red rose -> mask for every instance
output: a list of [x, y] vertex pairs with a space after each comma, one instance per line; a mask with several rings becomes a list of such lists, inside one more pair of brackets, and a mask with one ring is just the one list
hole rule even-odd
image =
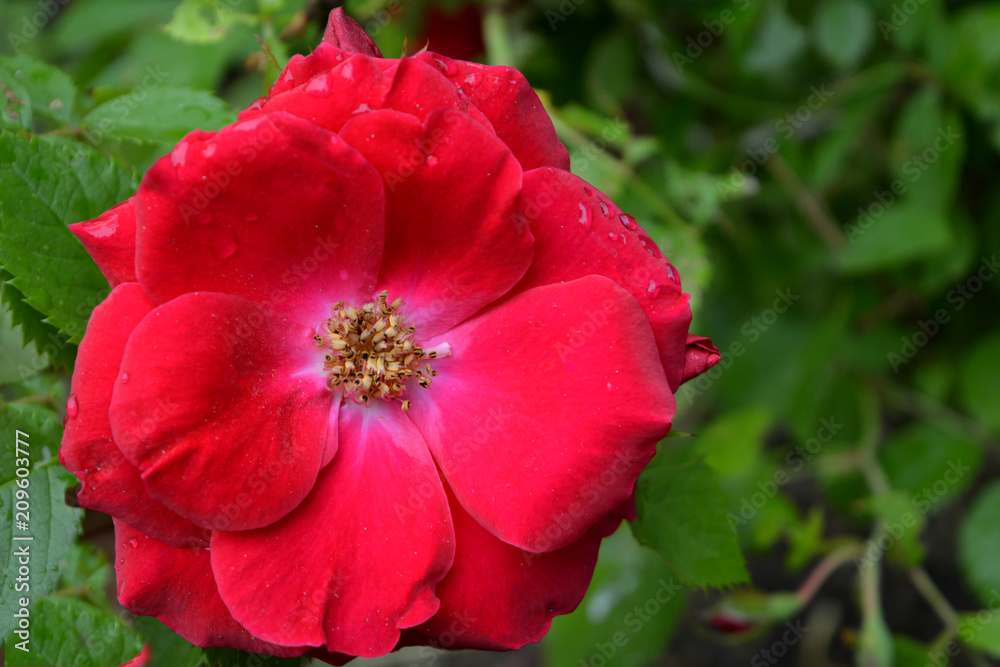
[[405, 642], [508, 650], [541, 638], [554, 616], [574, 610], [589, 585], [600, 541], [635, 511], [631, 495], [639, 474], [670, 427], [678, 384], [719, 359], [708, 340], [688, 336], [690, 310], [675, 270], [636, 223], [598, 191], [568, 172], [569, 159], [538, 99], [519, 72], [423, 54], [399, 60], [383, 59], [358, 26], [335, 11], [325, 41], [308, 57], [295, 56], [270, 93], [220, 132], [193, 132], [149, 170], [134, 198], [74, 228], [115, 289], [95, 311], [79, 350], [61, 458], [81, 480], [80, 503], [116, 517], [118, 598], [134, 613], [155, 615], [195, 644], [230, 646], [279, 655], [378, 656]]

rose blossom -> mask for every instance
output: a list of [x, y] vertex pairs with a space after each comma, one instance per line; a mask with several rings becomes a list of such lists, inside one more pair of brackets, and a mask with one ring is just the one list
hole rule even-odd
[[404, 643], [508, 650], [542, 638], [554, 616], [575, 609], [589, 585], [601, 540], [634, 514], [633, 493], [638, 476], [671, 426], [678, 385], [719, 361], [710, 341], [687, 334], [691, 314], [676, 271], [639, 226], [600, 192], [569, 172], [569, 158], [536, 96], [517, 70], [455, 61], [430, 53], [385, 60], [359, 27], [336, 9], [323, 42], [310, 56], [295, 56], [269, 93], [219, 132], [192, 132], [147, 172], [136, 195], [96, 219], [72, 226], [115, 289], [92, 315], [74, 372], [61, 460], [81, 481], [79, 503], [116, 519], [118, 598], [133, 613], [155, 615], [197, 646], [229, 646], [277, 655], [378, 656]]

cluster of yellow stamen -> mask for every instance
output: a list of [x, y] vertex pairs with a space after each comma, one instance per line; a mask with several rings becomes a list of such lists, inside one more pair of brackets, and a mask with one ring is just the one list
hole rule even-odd
[[[359, 309], [340, 301], [331, 307], [331, 317], [320, 327], [315, 339], [319, 347], [326, 350], [324, 367], [328, 374], [327, 385], [330, 389], [343, 389], [345, 396], [361, 404], [370, 405], [374, 398], [398, 400], [405, 390], [407, 380], [414, 378], [421, 387], [429, 388], [432, 377], [438, 374], [422, 360], [437, 358], [437, 351], [424, 349], [414, 343], [412, 337], [416, 328], [407, 324], [404, 317], [399, 311], [403, 304], [401, 299], [387, 303], [388, 291], [382, 291], [374, 302], [369, 302]], [[410, 400], [402, 400], [402, 410], [407, 411]]]

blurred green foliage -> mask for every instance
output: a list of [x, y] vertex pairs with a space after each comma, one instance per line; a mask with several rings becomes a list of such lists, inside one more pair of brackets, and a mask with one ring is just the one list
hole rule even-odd
[[[799, 664], [899, 664], [985, 664], [985, 656], [1000, 657], [1000, 626], [991, 612], [1000, 601], [997, 447], [1000, 423], [1000, 281], [995, 280], [1000, 242], [1000, 4], [930, 0], [513, 0], [505, 1], [351, 0], [346, 6], [390, 58], [428, 46], [452, 56], [518, 66], [539, 90], [572, 157], [574, 172], [601, 188], [645, 227], [679, 269], [696, 315], [692, 331], [713, 337], [723, 362], [679, 391], [676, 429], [701, 434], [693, 443], [668, 439], [643, 483], [677, 479], [720, 506], [697, 545], [738, 535], [754, 583], [779, 597], [795, 588], [815, 628], [830, 622], [818, 603], [826, 577], [836, 570], [857, 595], [830, 595], [850, 619], [824, 642], [784, 647]], [[0, 129], [37, 134], [50, 152], [78, 151], [77, 165], [114, 172], [114, 188], [125, 187], [190, 128], [215, 129], [264, 92], [288, 57], [318, 43], [329, 4], [304, 0], [3, 0], [0, 17]], [[683, 550], [698, 531], [669, 519], [679, 504], [656, 486], [636, 533], [675, 560], [669, 564], [623, 530], [605, 545], [592, 589], [578, 611], [555, 622], [543, 650], [551, 665], [644, 665], [671, 650], [671, 664], [703, 664], [690, 655], [766, 662], [761, 634], [788, 614], [754, 614], [750, 648], [719, 654], [719, 634], [672, 633], [679, 627], [700, 628], [706, 599], [672, 590], [675, 575], [688, 583], [737, 583], [741, 566], [723, 582], [694, 576], [700, 564]], [[4, 272], [2, 333], [4, 398], [54, 405], [65, 399], [65, 374], [82, 327], [79, 314], [51, 309], [38, 285]], [[742, 635], [739, 606], [722, 602], [727, 615], [708, 622], [728, 640]], [[138, 630], [154, 643], [182, 654], [168, 630], [141, 622]], [[111, 617], [116, 650], [135, 648], [133, 632]], [[671, 592], [647, 621], [635, 613], [665, 585]], [[0, 150], [15, 165], [23, 147], [10, 138]], [[71, 214], [56, 198], [52, 221]], [[176, 664], [197, 664], [202, 656], [188, 653]]]

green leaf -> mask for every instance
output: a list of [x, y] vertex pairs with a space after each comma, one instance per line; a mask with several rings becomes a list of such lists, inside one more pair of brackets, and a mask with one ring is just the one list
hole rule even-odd
[[859, 0], [825, 0], [817, 9], [813, 24], [816, 46], [820, 54], [830, 63], [841, 70], [851, 69], [858, 65], [870, 49], [874, 38], [875, 18], [869, 6]]
[[[35, 353], [34, 349], [23, 345], [21, 334], [13, 329], [14, 325], [11, 314], [6, 308], [0, 307], [0, 357], [5, 361], [0, 366], [0, 385], [14, 383], [32, 376], [49, 365], [47, 360]], [[0, 287], [0, 298], [4, 292]]]
[[[19, 601], [23, 596], [36, 600], [54, 590], [58, 582], [60, 566], [79, 531], [82, 511], [67, 507], [64, 498], [67, 487], [77, 480], [60, 466], [56, 457], [61, 436], [61, 427], [55, 414], [40, 407], [0, 403], [0, 530], [0, 538], [3, 544], [12, 546], [0, 563], [0, 608], [12, 611], [20, 608]], [[30, 580], [20, 579], [18, 556], [16, 552], [26, 546], [29, 553]], [[0, 637], [7, 638], [16, 625], [12, 613], [0, 614]], [[23, 456], [27, 453], [29, 474], [25, 478], [16, 473]], [[28, 517], [18, 514], [17, 501], [28, 502]], [[27, 491], [27, 500], [17, 498], [17, 491]], [[17, 521], [26, 521], [27, 531], [18, 527]], [[15, 540], [14, 537], [31, 537], [31, 540]], [[22, 479], [27, 479], [27, 485], [17, 483]], [[19, 453], [17, 445], [19, 439], [22, 444]], [[24, 590], [24, 584], [28, 584], [31, 590]]]
[[0, 267], [0, 303], [4, 312], [9, 314], [12, 326], [20, 327], [22, 348], [33, 343], [37, 354], [17, 364], [16, 376], [23, 380], [39, 372], [50, 364], [71, 373], [77, 352], [76, 346], [70, 343], [68, 337], [46, 321], [44, 316], [25, 302], [23, 294], [8, 281], [14, 277]]
[[585, 598], [577, 609], [569, 615], [556, 617], [542, 644], [547, 667], [576, 667], [606, 663], [618, 667], [641, 667], [653, 663], [662, 653], [674, 632], [685, 608], [687, 592], [675, 579], [667, 563], [655, 552], [639, 545], [625, 528], [603, 541], [593, 580]]
[[771, 423], [770, 411], [766, 407], [753, 406], [748, 408], [733, 410], [713, 421], [698, 437], [696, 443], [697, 450], [704, 455], [704, 462], [724, 477], [730, 476], [741, 477], [753, 474], [759, 465], [764, 438]]
[[638, 517], [632, 526], [637, 538], [658, 551], [666, 558], [682, 581], [693, 586], [726, 586], [750, 581], [736, 535], [727, 520], [728, 500], [720, 488], [710, 468], [701, 460], [694, 461], [670, 447], [661, 444], [660, 451], [641, 475], [637, 490]]
[[844, 228], [848, 243], [838, 257], [840, 268], [849, 274], [880, 270], [939, 253], [944, 248], [951, 244], [952, 236], [947, 220], [943, 213], [926, 207], [910, 199], [898, 200], [890, 190], [879, 191], [891, 204], [884, 206], [875, 198]]
[[133, 623], [150, 646], [151, 660], [150, 667], [198, 667], [203, 664], [204, 654], [202, 649], [193, 645], [178, 635], [170, 628], [152, 616], [136, 616]]
[[0, 132], [0, 262], [13, 277], [12, 283], [23, 295], [28, 304], [47, 317], [47, 321], [66, 334], [74, 344], [80, 341], [93, 308], [109, 294], [108, 283], [83, 247], [66, 227], [70, 223], [91, 219], [132, 195], [136, 185], [131, 175], [112, 161], [78, 144], [34, 138], [29, 140], [9, 132]]
[[1000, 333], [980, 339], [962, 361], [960, 374], [959, 399], [964, 409], [983, 424], [995, 432], [1000, 434], [1000, 375], [996, 372], [1000, 365]]
[[75, 545], [67, 554], [60, 570], [59, 589], [73, 588], [81, 591], [80, 597], [85, 597], [88, 601], [97, 606], [105, 606], [109, 611], [113, 609], [105, 594], [105, 589], [111, 578], [111, 569], [104, 554], [91, 543], [81, 543]]
[[974, 481], [982, 462], [983, 455], [981, 449], [971, 440], [959, 433], [942, 426], [925, 423], [920, 423], [913, 426], [893, 433], [887, 440], [880, 454], [881, 463], [892, 488], [907, 492], [911, 511], [925, 514], [937, 509], [956, 497]]
[[203, 651], [209, 667], [300, 667], [302, 663], [302, 658], [282, 658], [226, 648], [207, 648]]
[[789, 16], [780, 4], [768, 4], [761, 23], [758, 27], [754, 42], [744, 58], [745, 67], [750, 72], [758, 74], [770, 74], [789, 69], [807, 47], [808, 40], [806, 30]]
[[148, 85], [112, 99], [98, 106], [85, 116], [82, 122], [86, 136], [95, 143], [111, 138], [174, 144], [195, 128], [212, 132], [236, 120], [236, 114], [228, 103], [205, 91], [161, 85], [163, 78], [168, 76], [166, 72], [150, 76]]
[[879, 457], [891, 487], [907, 493], [911, 511], [923, 514], [939, 509], [966, 489], [975, 479], [983, 458], [982, 450], [971, 440], [962, 434], [941, 426], [929, 424], [918, 424], [892, 434], [887, 440]]
[[24, 55], [0, 56], [0, 82], [16, 82], [26, 94], [26, 104], [30, 105], [31, 117], [40, 117], [60, 125], [65, 125], [71, 122], [73, 110], [77, 92], [76, 87], [70, 77], [58, 68], [32, 59]]
[[182, 0], [175, 10], [171, 21], [164, 27], [164, 31], [175, 39], [185, 42], [201, 44], [221, 41], [232, 26], [239, 24], [254, 25], [257, 21], [255, 15], [237, 11], [215, 0]]
[[997, 613], [998, 605], [1000, 605], [1000, 593], [994, 591], [990, 604], [990, 608], [974, 612], [963, 613], [959, 615], [958, 636], [961, 643], [970, 648], [980, 650], [995, 658], [1000, 658], [1000, 618]]
[[919, 540], [926, 522], [926, 515], [914, 506], [910, 497], [906, 492], [896, 490], [872, 498], [872, 506], [877, 516], [877, 523], [886, 533], [874, 540], [869, 540], [865, 554], [865, 562], [870, 564], [879, 559], [887, 552], [906, 567], [911, 567], [920, 563], [925, 556], [926, 550]]
[[901, 635], [894, 635], [895, 667], [926, 667], [930, 664], [934, 667], [948, 667], [948, 658], [943, 653], [939, 656], [933, 653], [931, 646]]
[[23, 83], [11, 76], [4, 76], [0, 72], [0, 128], [21, 129], [28, 130], [32, 129], [33, 111], [30, 95]]
[[994, 482], [978, 494], [960, 527], [958, 544], [958, 559], [967, 582], [980, 601], [986, 604], [995, 599], [1000, 586], [1000, 560], [997, 556], [1000, 552], [1000, 482]]
[[28, 652], [12, 649], [10, 641], [7, 645], [7, 664], [11, 667], [104, 667], [121, 664], [135, 657], [143, 647], [137, 634], [116, 616], [78, 599], [59, 596], [38, 599], [32, 610], [31, 639]]
[[814, 508], [803, 521], [788, 528], [789, 548], [786, 558], [786, 567], [791, 571], [796, 571], [800, 569], [815, 556], [820, 554], [822, 549], [825, 525], [823, 511], [819, 508]]

